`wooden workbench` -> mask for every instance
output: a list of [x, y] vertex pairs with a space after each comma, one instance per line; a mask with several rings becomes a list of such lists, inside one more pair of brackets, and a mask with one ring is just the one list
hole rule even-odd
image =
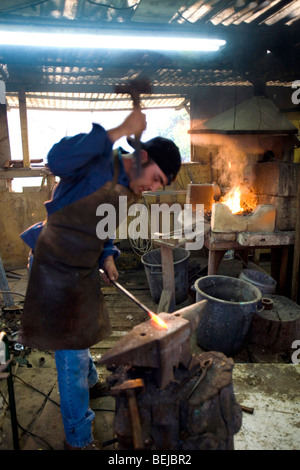
[[[258, 232], [218, 233], [209, 231], [205, 233], [204, 240], [205, 247], [209, 250], [208, 261], [208, 275], [213, 275], [217, 274], [219, 265], [224, 255], [227, 250], [233, 250], [239, 252], [246, 265], [247, 263], [249, 249], [267, 248], [271, 248], [271, 265], [272, 275], [277, 280], [279, 293], [284, 294], [288, 258], [290, 247], [294, 245], [295, 239], [295, 231]], [[279, 276], [276, 275], [276, 266], [280, 265]]]
[[[276, 280], [278, 284], [278, 294], [284, 294], [286, 278], [288, 258], [290, 247], [294, 245], [295, 239], [295, 231], [257, 232], [245, 232], [217, 233], [211, 231], [209, 222], [205, 222], [203, 234], [204, 238], [204, 245], [208, 250], [208, 275], [213, 275], [217, 274], [220, 263], [226, 251], [231, 250], [238, 252], [247, 266], [248, 255], [249, 249], [271, 248], [271, 255], [272, 275]], [[192, 240], [185, 238], [176, 238], [172, 237], [167, 239], [161, 238], [154, 240], [154, 245], [161, 250], [163, 290], [157, 312], [164, 311], [173, 312], [175, 308], [175, 285], [173, 256], [172, 252], [174, 248], [183, 246]], [[276, 273], [276, 267], [280, 267], [278, 276]]]

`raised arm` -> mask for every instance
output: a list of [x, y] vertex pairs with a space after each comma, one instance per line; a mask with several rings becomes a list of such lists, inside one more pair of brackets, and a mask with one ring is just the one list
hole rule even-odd
[[146, 127], [146, 119], [144, 114], [139, 110], [133, 110], [120, 125], [107, 131], [101, 126], [93, 123], [93, 127], [90, 133], [85, 133], [79, 134], [73, 137], [66, 137], [52, 147], [48, 154], [48, 165], [51, 171], [56, 175], [60, 177], [68, 177], [76, 170], [82, 167], [86, 164], [93, 158], [97, 156], [107, 155], [109, 157], [113, 144], [119, 139], [124, 136], [128, 136], [137, 133], [141, 133]]

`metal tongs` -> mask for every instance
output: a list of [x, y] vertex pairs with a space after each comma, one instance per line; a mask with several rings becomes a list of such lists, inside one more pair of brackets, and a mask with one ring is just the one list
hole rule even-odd
[[206, 375], [207, 371], [211, 366], [213, 361], [212, 358], [209, 358], [200, 363], [201, 373], [199, 377], [195, 383], [191, 390], [187, 396], [188, 401], [192, 395], [202, 381]]
[[201, 372], [200, 376], [199, 377], [193, 386], [187, 397], [188, 400], [192, 395], [200, 383], [204, 378], [206, 375], [207, 371], [211, 366], [213, 362], [212, 358], [210, 358], [200, 362], [182, 382], [175, 388], [174, 393], [176, 393], [193, 377], [198, 373]]

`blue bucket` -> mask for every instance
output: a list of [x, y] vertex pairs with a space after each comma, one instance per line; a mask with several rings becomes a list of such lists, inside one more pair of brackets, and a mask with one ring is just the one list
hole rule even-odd
[[222, 352], [229, 357], [237, 353], [242, 349], [244, 341], [250, 327], [254, 315], [257, 311], [258, 306], [262, 299], [262, 295], [259, 289], [246, 281], [228, 276], [214, 275], [199, 278], [195, 283], [196, 297], [196, 302], [203, 300], [208, 300], [204, 313], [197, 328], [197, 342], [200, 347], [208, 351], [217, 351]]

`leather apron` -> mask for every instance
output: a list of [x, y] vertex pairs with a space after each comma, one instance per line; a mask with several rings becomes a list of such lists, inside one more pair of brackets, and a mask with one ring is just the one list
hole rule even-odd
[[[115, 157], [115, 165], [114, 178], [99, 189], [91, 194], [55, 212], [49, 216], [36, 244], [33, 262], [28, 284], [19, 333], [19, 341], [26, 346], [41, 349], [57, 350], [62, 349], [84, 349], [90, 347], [111, 333], [111, 325], [100, 287], [99, 260], [105, 241], [98, 238], [96, 232], [96, 227], [100, 220], [96, 213], [97, 208], [101, 203], [112, 204], [118, 215], [119, 196], [127, 196], [128, 205], [132, 203], [137, 199], [131, 190], [117, 183], [119, 160]], [[117, 226], [122, 221], [117, 220]]]

